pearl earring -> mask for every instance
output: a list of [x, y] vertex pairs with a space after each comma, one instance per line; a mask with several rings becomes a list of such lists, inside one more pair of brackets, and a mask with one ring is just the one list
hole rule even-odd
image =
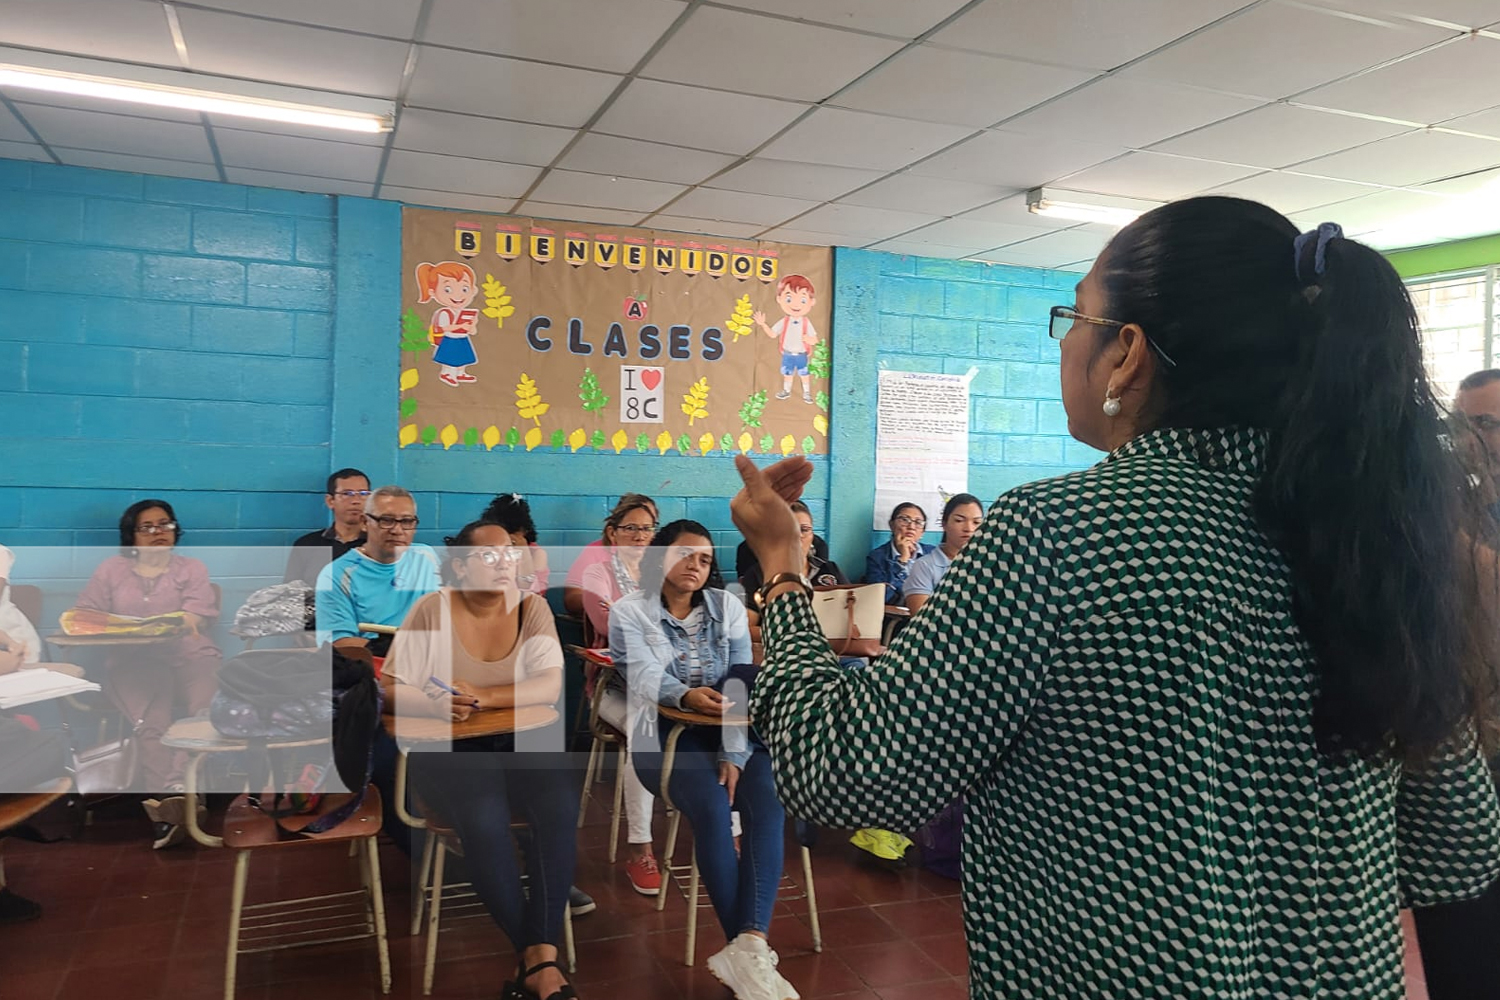
[[1107, 395], [1103, 403], [1102, 409], [1105, 414], [1112, 418], [1118, 416], [1121, 411], [1121, 402], [1119, 398]]

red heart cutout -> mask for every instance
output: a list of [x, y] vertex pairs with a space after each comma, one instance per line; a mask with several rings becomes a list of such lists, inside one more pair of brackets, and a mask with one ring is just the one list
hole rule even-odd
[[648, 390], [654, 391], [661, 382], [662, 377], [662, 373], [660, 369], [644, 369], [641, 374], [641, 378], [642, 382]]

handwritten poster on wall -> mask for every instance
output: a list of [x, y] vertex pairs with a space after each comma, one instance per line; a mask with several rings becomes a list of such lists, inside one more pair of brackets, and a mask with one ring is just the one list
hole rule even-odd
[[685, 455], [826, 453], [830, 404], [832, 261], [830, 249], [469, 213], [404, 208], [399, 441], [400, 446]]
[[967, 491], [970, 382], [973, 373], [966, 375], [880, 370], [878, 385], [875, 507], [873, 528], [885, 530], [891, 511], [901, 502], [917, 502], [927, 512], [930, 526], [936, 526], [943, 506], [950, 496]]

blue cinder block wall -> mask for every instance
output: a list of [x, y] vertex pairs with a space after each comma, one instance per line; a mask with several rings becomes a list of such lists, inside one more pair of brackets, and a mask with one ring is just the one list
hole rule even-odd
[[[393, 203], [0, 159], [0, 416], [0, 542], [16, 546], [112, 546], [119, 512], [134, 499], [159, 495], [174, 504], [194, 546], [280, 546], [325, 520], [320, 485], [331, 468], [364, 467], [376, 483], [400, 482], [417, 492], [424, 541], [435, 542], [478, 514], [495, 492], [522, 491], [532, 502], [544, 545], [581, 545], [596, 537], [603, 516], [620, 492], [633, 489], [659, 498], [664, 520], [690, 516], [712, 529], [727, 563], [737, 540], [726, 507], [738, 480], [727, 459], [553, 454], [396, 446], [396, 378], [400, 281], [400, 206]], [[831, 448], [838, 461], [819, 459], [808, 500], [844, 568], [856, 574], [880, 533], [872, 531], [875, 378], [880, 367], [961, 372], [975, 366], [970, 489], [987, 500], [1017, 483], [1080, 467], [1096, 457], [1067, 438], [1057, 391], [1056, 347], [1045, 335], [1046, 306], [1067, 299], [1076, 275], [840, 249], [836, 254], [835, 343]], [[230, 580], [226, 599], [279, 573], [279, 554], [228, 564], [229, 552], [215, 549], [216, 577]], [[17, 580], [47, 575], [64, 605], [103, 550], [45, 567], [18, 565]]]

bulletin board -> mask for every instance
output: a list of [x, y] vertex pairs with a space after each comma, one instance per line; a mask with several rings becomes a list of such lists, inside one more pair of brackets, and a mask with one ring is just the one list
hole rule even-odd
[[400, 446], [623, 454], [826, 454], [831, 368], [832, 252], [828, 248], [695, 237], [669, 232], [411, 208], [403, 209], [403, 282], [400, 333]]

